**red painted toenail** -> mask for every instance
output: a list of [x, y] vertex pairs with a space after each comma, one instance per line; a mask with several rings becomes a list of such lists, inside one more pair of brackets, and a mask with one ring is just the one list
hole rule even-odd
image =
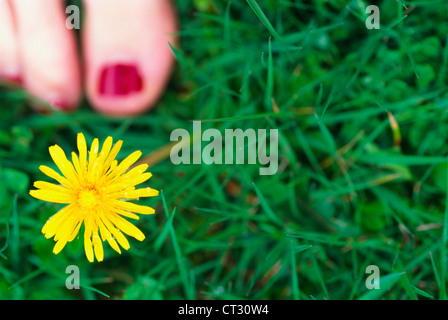
[[100, 78], [98, 92], [103, 96], [124, 96], [141, 91], [143, 88], [143, 80], [138, 68], [134, 65], [118, 64], [114, 65], [110, 65], [105, 67], [101, 73]]
[[7, 75], [8, 76], [4, 76], [5, 80], [11, 82], [15, 84], [20, 85], [22, 84], [22, 80], [20, 76], [16, 75], [15, 76], [11, 76]]
[[50, 106], [54, 109], [64, 111], [68, 111], [72, 109], [66, 102], [61, 99], [54, 99], [50, 102]]

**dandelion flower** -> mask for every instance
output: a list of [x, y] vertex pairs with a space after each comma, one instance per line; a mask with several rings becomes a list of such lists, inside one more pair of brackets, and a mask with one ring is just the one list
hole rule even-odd
[[145, 172], [149, 165], [143, 164], [128, 170], [141, 156], [141, 151], [136, 151], [119, 163], [115, 159], [123, 143], [120, 139], [114, 146], [111, 136], [106, 139], [99, 153], [99, 141], [95, 138], [88, 153], [84, 135], [79, 133], [77, 139], [79, 154], [72, 152], [72, 163], [68, 160], [63, 150], [57, 145], [49, 147], [50, 154], [61, 174], [46, 166], [40, 166], [40, 170], [45, 174], [59, 183], [57, 184], [41, 181], [34, 182], [35, 190], [30, 191], [30, 195], [38, 199], [55, 203], [68, 204], [49, 219], [43, 227], [42, 232], [47, 239], [53, 237], [56, 242], [53, 251], [56, 255], [70, 242], [77, 236], [82, 225], [84, 224], [84, 246], [87, 259], [92, 263], [95, 256], [98, 261], [103, 261], [104, 255], [102, 242], [107, 241], [114, 250], [121, 254], [120, 246], [126, 250], [131, 246], [123, 233], [141, 241], [146, 237], [140, 230], [124, 218], [139, 219], [137, 214], [155, 214], [155, 209], [126, 201], [146, 197], [158, 196], [158, 191], [150, 188], [135, 189], [135, 186], [145, 182], [151, 177], [151, 173]]

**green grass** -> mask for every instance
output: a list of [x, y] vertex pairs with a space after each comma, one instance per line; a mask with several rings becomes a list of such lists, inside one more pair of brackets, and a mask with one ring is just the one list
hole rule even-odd
[[[181, 21], [181, 46], [174, 48], [178, 63], [168, 88], [157, 106], [146, 114], [135, 118], [113, 119], [96, 114], [86, 102], [73, 114], [38, 114], [29, 109], [31, 98], [23, 90], [3, 84], [0, 91], [0, 299], [445, 299], [448, 270], [446, 266], [448, 233], [448, 147], [446, 134], [448, 130], [448, 26], [445, 19], [448, 6], [445, 1], [375, 1], [381, 9], [381, 30], [366, 30], [364, 8], [374, 1], [265, 1], [177, 0]], [[46, 240], [40, 231], [44, 222], [61, 207], [31, 198], [28, 193], [33, 181], [46, 178], [38, 171], [39, 165], [52, 165], [47, 147], [58, 143], [67, 153], [75, 150], [77, 132], [83, 132], [89, 143], [96, 137], [103, 141], [108, 135], [125, 141], [121, 159], [138, 148], [150, 162], [153, 176], [147, 185], [162, 191], [158, 197], [138, 202], [156, 208], [157, 215], [141, 217], [135, 224], [148, 236], [142, 243], [130, 238], [131, 248], [119, 255], [107, 247], [104, 262], [90, 264], [85, 257], [82, 238], [76, 239], [57, 255], [52, 254], [53, 240]], [[192, 132], [192, 120], [203, 120], [203, 130], [208, 128], [275, 129], [279, 129], [279, 172], [272, 176], [259, 176], [259, 165], [173, 165], [169, 159], [170, 133], [181, 127]], [[377, 265], [381, 272], [381, 290], [367, 290], [365, 285], [367, 265]], [[80, 267], [81, 290], [65, 289], [66, 267], [74, 264]]]

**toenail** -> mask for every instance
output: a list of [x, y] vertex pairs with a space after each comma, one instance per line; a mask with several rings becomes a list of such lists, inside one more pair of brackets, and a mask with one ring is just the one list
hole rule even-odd
[[138, 68], [136, 65], [128, 64], [116, 64], [107, 66], [101, 71], [98, 90], [100, 95], [108, 97], [115, 96], [124, 96], [142, 91], [143, 87], [143, 80]]

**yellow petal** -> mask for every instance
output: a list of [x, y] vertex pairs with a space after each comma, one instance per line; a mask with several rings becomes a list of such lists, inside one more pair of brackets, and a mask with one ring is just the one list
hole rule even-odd
[[30, 195], [38, 199], [50, 202], [57, 203], [67, 204], [73, 202], [73, 198], [72, 196], [62, 192], [46, 190], [30, 190]]
[[74, 168], [71, 162], [69, 162], [63, 150], [57, 145], [50, 147], [49, 150], [51, 156], [54, 162], [60, 170], [63, 175], [74, 184], [78, 179]]
[[77, 225], [72, 232], [72, 233], [68, 239], [68, 243], [69, 242], [73, 241], [75, 237], [76, 237], [79, 232], [81, 226], [83, 222], [82, 218], [78, 223]]
[[113, 160], [106, 175], [110, 175], [116, 168], [118, 166], [118, 162], [117, 160]]
[[97, 231], [95, 230], [93, 233], [93, 238], [92, 236], [93, 242], [93, 246], [95, 255], [98, 261], [99, 262], [103, 261], [104, 257], [104, 253], [102, 243]]
[[[109, 154], [112, 144], [113, 141], [111, 137], [108, 137], [103, 144], [102, 150], [101, 151], [96, 158], [92, 158], [89, 163], [95, 162], [92, 164], [94, 165], [89, 165], [89, 182], [94, 182], [94, 181], [98, 182], [102, 179], [99, 178], [104, 174], [107, 169], [108, 165], [106, 167], [105, 162]], [[96, 141], [94, 141], [94, 144], [96, 144]]]
[[112, 137], [109, 136], [105, 141], [103, 144], [102, 149], [100, 153], [100, 157], [103, 157], [104, 155], [105, 159], [108, 155], [112, 147], [113, 141]]
[[54, 240], [57, 241], [61, 239], [68, 239], [71, 235], [76, 226], [78, 221], [78, 217], [77, 216], [72, 214], [73, 215], [68, 216], [68, 218], [64, 220], [62, 224], [61, 224], [54, 237]]
[[55, 191], [65, 193], [67, 193], [67, 195], [71, 195], [71, 190], [66, 188], [62, 186], [47, 182], [43, 181], [36, 181], [33, 186], [39, 189], [50, 191]]
[[85, 138], [83, 134], [82, 133], [78, 133], [77, 143], [78, 147], [79, 155], [79, 160], [80, 166], [82, 173], [82, 175], [83, 177], [87, 169], [87, 146]]
[[113, 147], [111, 151], [105, 161], [103, 169], [106, 171], [110, 168], [108, 167], [111, 166], [122, 146], [123, 142], [122, 140], [119, 140]]
[[113, 181], [109, 182], [112, 186], [116, 184], [120, 184], [122, 186], [122, 190], [138, 185], [148, 180], [152, 177], [152, 174], [149, 172], [141, 174], [129, 178], [123, 179], [117, 179]]
[[92, 181], [92, 177], [93, 175], [92, 170], [95, 164], [97, 164], [96, 161], [98, 155], [99, 143], [98, 139], [96, 137], [92, 143], [91, 148], [89, 154], [88, 174], [88, 181]]
[[131, 236], [140, 241], [142, 241], [145, 239], [145, 235], [135, 226], [131, 223], [126, 220], [115, 214], [108, 214], [109, 219], [114, 223], [117, 228], [125, 233], [130, 236]]
[[[134, 179], [140, 176], [148, 167], [147, 163], [136, 167], [130, 170], [126, 173], [123, 175], [114, 178], [112, 183], [107, 187], [107, 192], [109, 193], [123, 190], [132, 185], [133, 179]], [[120, 190], [116, 188], [116, 184], [119, 184], [123, 186]], [[151, 177], [151, 173], [145, 173], [146, 177], [150, 178]], [[112, 191], [108, 189], [113, 189], [113, 191]], [[111, 166], [111, 170], [112, 168], [114, 166]], [[115, 170], [115, 168], [112, 169]]]
[[92, 246], [91, 238], [92, 230], [92, 226], [89, 218], [88, 220], [85, 220], [85, 225], [84, 242], [84, 246], [86, 255], [89, 262], [94, 262], [94, 254]]
[[77, 224], [77, 219], [70, 217], [72, 218], [65, 222], [55, 235], [54, 240], [57, 241], [57, 242], [53, 249], [53, 254], [57, 254], [64, 248], [66, 244], [69, 240], [73, 232], [73, 231]]
[[138, 220], [141, 218], [137, 215], [123, 210], [115, 210], [114, 212], [117, 214], [133, 219]]
[[80, 179], [81, 181], [84, 176], [84, 172], [81, 168], [78, 156], [77, 155], [75, 152], [72, 152], [72, 162], [77, 173], [78, 173]]
[[95, 138], [92, 143], [91, 148], [89, 154], [89, 163], [91, 159], [90, 157], [97, 157], [99, 148], [99, 140], [96, 138]]
[[151, 197], [156, 196], [160, 193], [157, 191], [158, 190], [152, 189], [148, 187], [148, 188], [137, 189], [132, 191], [126, 192], [128, 191], [123, 192], [123, 197], [130, 199], [138, 198], [143, 197]]
[[141, 151], [136, 151], [134, 152], [123, 160], [114, 171], [113, 173], [112, 171], [111, 177], [117, 177], [124, 173], [127, 169], [131, 166], [140, 158], [142, 154]]
[[112, 223], [107, 218], [103, 217], [102, 216], [101, 220], [107, 228], [112, 234], [121, 246], [126, 250], [128, 250], [130, 247], [129, 243], [126, 238], [120, 231], [116, 229]]
[[149, 167], [147, 164], [143, 164], [138, 166], [130, 170], [125, 174], [120, 177], [120, 180], [130, 180], [135, 178], [139, 176], [145, 172], [148, 168]]
[[102, 159], [97, 157], [91, 166], [89, 162], [89, 171], [87, 177], [87, 181], [92, 184], [93, 183], [97, 184], [98, 182], [99, 177], [102, 170]]
[[118, 200], [112, 200], [112, 204], [114, 208], [119, 209], [120, 209], [136, 213], [145, 214], [153, 214], [156, 212], [153, 208], [145, 206], [135, 204], [131, 202], [127, 202]]
[[65, 246], [67, 242], [67, 239], [62, 239], [58, 241], [57, 241], [53, 249], [53, 253], [56, 254], [58, 254]]
[[54, 170], [46, 166], [43, 165], [39, 167], [40, 170], [49, 177], [57, 181], [61, 184], [69, 188], [71, 188], [73, 187], [73, 183], [72, 183], [58, 173]]
[[157, 190], [153, 189], [149, 188], [143, 188], [139, 189], [131, 188], [118, 192], [109, 195], [109, 198], [112, 199], [126, 198], [127, 199], [138, 199], [141, 197], [151, 197], [156, 196], [160, 193]]
[[99, 221], [99, 227], [102, 239], [105, 240], [107, 240], [109, 244], [114, 250], [120, 254], [121, 254], [121, 251], [117, 243], [113, 238], [111, 234], [101, 221]]
[[114, 250], [120, 254], [121, 254], [121, 252], [120, 248], [117, 243], [113, 238], [109, 238], [105, 239], [107, 240], [109, 244]]
[[55, 247], [54, 245], [53, 252], [54, 254], [58, 254], [65, 246], [70, 239], [74, 229], [76, 229], [76, 225], [78, 224], [78, 219], [77, 217], [72, 215], [67, 220], [63, 222], [62, 226], [59, 229], [54, 237], [54, 240], [57, 241]]
[[70, 214], [72, 214], [74, 207], [72, 204], [69, 205], [63, 208], [57, 213], [48, 219], [42, 229], [42, 233], [45, 234], [46, 239], [53, 237], [60, 226]]
[[78, 222], [78, 221], [77, 217], [73, 216], [71, 216], [68, 220], [64, 222], [60, 229], [57, 232], [54, 238], [55, 241], [57, 241], [56, 245], [55, 245], [52, 253], [57, 254], [63, 249], [70, 238]]
[[149, 172], [145, 173], [144, 173], [132, 179], [127, 182], [128, 184], [133, 186], [138, 185], [142, 183], [147, 181], [148, 180], [152, 177], [152, 174]]

